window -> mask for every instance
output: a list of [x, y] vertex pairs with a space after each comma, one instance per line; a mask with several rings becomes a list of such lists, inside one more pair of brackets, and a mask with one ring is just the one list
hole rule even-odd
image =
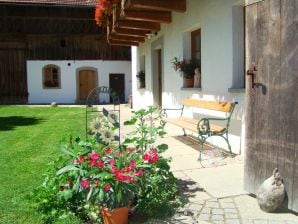
[[58, 66], [54, 65], [48, 65], [43, 68], [43, 88], [60, 88], [60, 68]]
[[201, 29], [197, 29], [197, 30], [191, 32], [191, 59], [195, 61], [199, 64], [200, 67], [201, 63]]

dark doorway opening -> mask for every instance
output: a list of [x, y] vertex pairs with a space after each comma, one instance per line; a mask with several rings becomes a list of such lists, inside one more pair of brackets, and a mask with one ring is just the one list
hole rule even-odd
[[[120, 103], [125, 103], [125, 75], [123, 74], [109, 74], [109, 87], [116, 91], [119, 97]], [[111, 103], [111, 98], [110, 101]]]

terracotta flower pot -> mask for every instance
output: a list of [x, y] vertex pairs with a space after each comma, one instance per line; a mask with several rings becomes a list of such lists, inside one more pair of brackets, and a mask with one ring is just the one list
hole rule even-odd
[[105, 208], [101, 207], [100, 209], [100, 212], [102, 216], [104, 223], [105, 224], [127, 224], [128, 222], [128, 216], [129, 208], [128, 206], [126, 207], [122, 207], [111, 210], [107, 209], [109, 208]]
[[194, 79], [193, 78], [189, 79], [187, 78], [183, 78], [183, 87], [186, 88], [193, 88], [194, 84]]

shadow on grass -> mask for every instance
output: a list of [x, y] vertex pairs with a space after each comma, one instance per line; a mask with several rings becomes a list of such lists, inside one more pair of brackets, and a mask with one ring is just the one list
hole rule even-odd
[[38, 124], [43, 121], [42, 119], [38, 119], [33, 117], [15, 116], [11, 116], [7, 117], [0, 117], [0, 131], [8, 131], [13, 130], [18, 126], [25, 126], [34, 125]]

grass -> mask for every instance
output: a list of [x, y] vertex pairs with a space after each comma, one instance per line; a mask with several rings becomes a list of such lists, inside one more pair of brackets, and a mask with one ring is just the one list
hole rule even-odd
[[31, 206], [28, 196], [35, 187], [41, 184], [43, 179], [42, 174], [46, 171], [47, 165], [55, 156], [60, 154], [59, 150], [59, 146], [62, 139], [67, 139], [70, 133], [75, 137], [80, 136], [84, 137], [85, 133], [85, 108], [41, 107], [13, 106], [0, 106], [0, 162], [1, 166], [0, 177], [0, 223], [23, 223], [31, 223], [29, 224], [41, 223], [40, 219]]

